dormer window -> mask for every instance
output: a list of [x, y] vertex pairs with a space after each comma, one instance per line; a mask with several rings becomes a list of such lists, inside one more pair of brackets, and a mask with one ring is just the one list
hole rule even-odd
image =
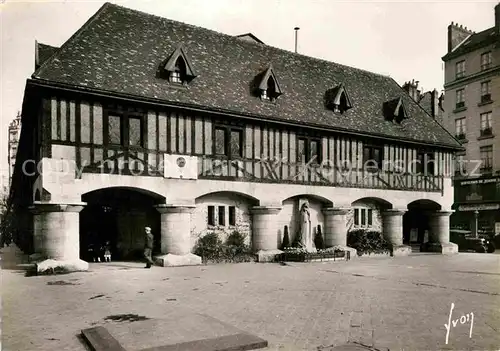
[[402, 120], [407, 118], [407, 112], [405, 106], [401, 97], [400, 97], [387, 102], [384, 105], [384, 115], [387, 120], [399, 123], [403, 122], [402, 121]]
[[186, 66], [181, 56], [176, 61], [174, 68], [174, 69], [175, 70], [170, 73], [170, 81], [174, 83], [178, 83], [180, 84], [184, 83], [186, 74]]
[[262, 90], [261, 97], [263, 99], [267, 100], [271, 100], [276, 99], [279, 94], [277, 94], [276, 89], [276, 85], [273, 78], [270, 76], [267, 81], [267, 89]]
[[171, 83], [180, 84], [184, 85], [188, 83], [197, 76], [195, 74], [189, 59], [182, 47], [178, 47], [165, 64], [163, 68], [164, 78], [168, 78]]
[[344, 84], [341, 84], [336, 87], [332, 89], [327, 90], [325, 98], [327, 108], [331, 109], [336, 113], [342, 114], [352, 107], [351, 99], [350, 99]]
[[259, 85], [258, 86], [258, 90], [260, 93], [260, 99], [270, 101], [275, 101], [282, 93], [281, 89], [273, 70], [272, 66], [270, 65], [267, 70], [257, 77]]

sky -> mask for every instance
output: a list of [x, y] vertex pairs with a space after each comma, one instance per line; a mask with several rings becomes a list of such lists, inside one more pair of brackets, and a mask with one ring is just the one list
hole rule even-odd
[[[441, 58], [447, 51], [447, 27], [453, 21], [477, 32], [494, 26], [494, 7], [498, 1], [384, 1], [288, 0], [138, 0], [110, 0], [109, 2], [175, 20], [233, 35], [251, 32], [268, 45], [294, 51], [294, 27], [300, 27], [298, 34], [298, 53], [391, 76], [401, 85], [412, 79], [418, 80], [425, 91], [443, 89], [444, 73]], [[26, 81], [34, 71], [34, 57], [35, 40], [54, 46], [60, 46], [103, 5], [104, 1], [80, 0], [53, 1], [35, 0], [28, 1], [14, 0], [0, 0], [0, 89], [0, 176], [7, 172], [7, 141], [8, 125], [21, 108]]]

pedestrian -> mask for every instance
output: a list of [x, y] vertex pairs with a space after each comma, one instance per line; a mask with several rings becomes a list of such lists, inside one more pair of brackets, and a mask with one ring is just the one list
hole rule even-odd
[[107, 241], [104, 247], [104, 262], [111, 262], [111, 246], [109, 241]]
[[149, 227], [145, 227], [145, 245], [144, 254], [146, 262], [146, 267], [144, 268], [152, 268], [150, 267], [154, 265], [152, 258], [153, 240], [154, 241], [153, 235], [151, 232], [151, 228]]

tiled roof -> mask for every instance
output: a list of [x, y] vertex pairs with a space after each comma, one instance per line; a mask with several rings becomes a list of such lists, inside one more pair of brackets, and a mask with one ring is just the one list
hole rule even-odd
[[[313, 58], [265, 45], [245, 41], [238, 38], [114, 5], [106, 3], [93, 17], [62, 46], [58, 52], [33, 74], [31, 78], [110, 92], [119, 93], [186, 106], [194, 106], [202, 108], [341, 131], [361, 133], [460, 148], [459, 143], [424, 111], [392, 78], [323, 60]], [[162, 62], [169, 58], [180, 44], [185, 49], [197, 74], [186, 89], [172, 88], [167, 80], [158, 78], [157, 72]], [[264, 101], [252, 94], [252, 83], [257, 75], [267, 69], [271, 63], [283, 93], [275, 103]], [[325, 92], [342, 83], [345, 87], [354, 106], [343, 114], [337, 114], [325, 107]], [[384, 120], [383, 110], [384, 102], [402, 97], [409, 117], [399, 125]]]
[[41, 43], [37, 43], [37, 47], [36, 49], [38, 52], [38, 58], [37, 65], [40, 66], [56, 52], [59, 48], [55, 47], [45, 44]]
[[500, 41], [500, 40], [496, 34], [495, 26], [477, 33], [471, 34], [469, 38], [459, 45], [456, 49], [445, 55], [442, 59], [446, 61], [457, 57], [481, 47]]

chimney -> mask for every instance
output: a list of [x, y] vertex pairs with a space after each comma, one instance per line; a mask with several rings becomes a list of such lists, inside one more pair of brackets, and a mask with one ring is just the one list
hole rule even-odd
[[405, 83], [402, 88], [408, 93], [411, 98], [418, 102], [419, 100], [420, 90], [419, 92], [418, 87], [419, 81], [415, 81], [413, 78], [411, 82], [410, 81]]
[[435, 88], [431, 93], [431, 114], [433, 118], [435, 118], [439, 116], [439, 110], [441, 106], [441, 97], [439, 97], [438, 92]]
[[[463, 26], [453, 22], [448, 26], [448, 52], [450, 52], [455, 48], [464, 40], [471, 34], [473, 33], [472, 31], [467, 29], [467, 27], [464, 28]], [[496, 10], [497, 12], [497, 7]]]
[[495, 31], [497, 35], [500, 35], [500, 3], [498, 3], [495, 7]]

